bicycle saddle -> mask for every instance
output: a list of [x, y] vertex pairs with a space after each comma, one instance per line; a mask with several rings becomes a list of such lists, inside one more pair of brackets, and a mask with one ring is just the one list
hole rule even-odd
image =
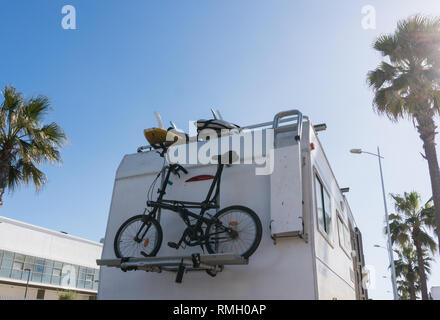
[[220, 131], [222, 129], [236, 129], [240, 128], [239, 126], [224, 120], [216, 119], [213, 119], [209, 120], [198, 120], [196, 123], [198, 133], [199, 132], [205, 129], [211, 129]]
[[183, 137], [169, 130], [165, 130], [160, 128], [151, 128], [147, 129], [144, 129], [144, 135], [146, 139], [152, 147], [156, 149], [161, 148], [166, 148], [170, 146], [176, 142], [180, 139], [184, 139]]
[[221, 155], [216, 155], [212, 157], [212, 159], [221, 163], [222, 164], [231, 164], [238, 161], [239, 159], [239, 155], [234, 151], [228, 151]]

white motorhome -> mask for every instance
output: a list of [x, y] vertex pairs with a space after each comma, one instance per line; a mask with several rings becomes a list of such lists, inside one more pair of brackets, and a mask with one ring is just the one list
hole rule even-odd
[[[97, 262], [101, 266], [98, 299], [368, 299], [363, 283], [363, 270], [364, 264], [361, 235], [344, 194], [348, 190], [341, 189], [336, 180], [318, 137], [318, 132], [325, 129], [325, 125], [314, 126], [309, 119], [296, 109], [276, 114], [273, 121], [244, 127], [242, 131], [256, 138], [256, 134], [271, 132], [272, 137], [263, 139], [263, 144], [273, 151], [250, 156], [254, 160], [224, 167], [219, 198], [220, 209], [234, 204], [247, 206], [256, 212], [261, 220], [263, 231], [261, 243], [255, 253], [246, 260], [226, 254], [209, 255], [198, 246], [175, 249], [167, 246], [166, 242], [178, 240], [185, 226], [176, 213], [163, 210], [159, 219], [163, 230], [163, 244], [155, 258], [119, 259], [115, 257], [114, 244], [115, 234], [122, 223], [134, 215], [141, 214], [145, 208], [147, 189], [162, 168], [164, 159], [154, 150], [126, 155], [119, 166], [116, 175], [108, 220], [102, 258]], [[180, 178], [173, 178], [173, 185], [167, 189], [167, 198], [201, 202], [209, 187], [210, 181], [187, 182], [187, 177], [214, 173], [216, 165], [199, 163], [185, 166], [189, 172]], [[273, 170], [267, 174], [256, 174], [263, 164], [273, 160]], [[199, 147], [208, 142], [193, 138], [187, 147], [194, 143]], [[241, 161], [249, 156], [243, 153], [243, 148], [239, 150]], [[176, 282], [176, 273], [185, 276]]]

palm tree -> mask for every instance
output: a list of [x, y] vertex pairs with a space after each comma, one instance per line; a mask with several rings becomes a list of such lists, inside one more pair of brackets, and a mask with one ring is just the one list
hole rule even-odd
[[417, 256], [411, 244], [404, 244], [397, 250], [393, 251], [398, 255], [398, 259], [394, 261], [395, 266], [396, 276], [401, 279], [398, 282], [398, 290], [400, 293], [400, 298], [403, 299], [417, 300], [417, 293], [420, 289], [420, 286], [418, 285], [419, 279], [417, 264]]
[[411, 120], [417, 129], [423, 144], [425, 155], [421, 155], [428, 161], [429, 171], [436, 216], [437, 235], [440, 242], [440, 173], [435, 144], [436, 127], [434, 117], [439, 114], [440, 106], [440, 18], [430, 18], [419, 15], [415, 15], [405, 20], [398, 22], [396, 31], [392, 34], [382, 35], [375, 41], [373, 48], [381, 53], [384, 59], [378, 67], [368, 73], [367, 80], [374, 93], [373, 108], [381, 115], [385, 115], [394, 122], [407, 118]]
[[437, 249], [437, 245], [435, 241], [427, 231], [434, 230], [435, 224], [435, 216], [434, 209], [429, 201], [422, 207], [419, 206], [420, 197], [418, 193], [414, 192], [409, 193], [405, 192], [403, 197], [396, 195], [391, 195], [395, 201], [395, 207], [397, 214], [389, 214], [391, 238], [393, 245], [396, 241], [402, 247], [406, 246], [410, 243], [414, 244], [417, 258], [417, 269], [420, 279], [420, 285], [422, 293], [422, 299], [428, 299], [427, 280], [427, 272], [429, 275], [429, 269], [426, 264], [430, 259], [427, 255], [429, 252], [433, 254]]
[[408, 284], [409, 283], [405, 280], [397, 280], [397, 289], [399, 297], [399, 300], [410, 300], [408, 299], [414, 300], [416, 300], [410, 297], [410, 290]]
[[2, 204], [2, 198], [6, 189], [13, 190], [23, 183], [28, 184], [33, 183], [37, 190], [45, 183], [47, 179], [45, 174], [37, 168], [43, 162], [58, 163], [61, 161], [59, 148], [65, 143], [66, 137], [62, 129], [55, 123], [43, 124], [43, 119], [50, 107], [48, 98], [41, 96], [35, 98], [25, 99], [22, 94], [16, 91], [16, 89], [10, 86], [6, 86], [3, 92], [4, 100], [0, 107], [0, 207]]
[[409, 286], [409, 282], [407, 280], [401, 279], [399, 280], [397, 280], [397, 289], [399, 297], [399, 300], [417, 300], [417, 296], [412, 296], [412, 292]]

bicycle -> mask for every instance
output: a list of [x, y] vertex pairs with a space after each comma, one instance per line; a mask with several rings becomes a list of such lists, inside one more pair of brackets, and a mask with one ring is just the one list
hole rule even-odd
[[[157, 218], [159, 209], [169, 210], [177, 213], [187, 226], [178, 242], [168, 242], [169, 247], [178, 249], [184, 245], [205, 247], [208, 253], [231, 253], [240, 255], [247, 259], [253, 254], [259, 245], [262, 235], [262, 226], [258, 215], [250, 208], [239, 205], [230, 206], [220, 210], [213, 216], [206, 211], [220, 209], [217, 200], [220, 192], [221, 178], [223, 170], [225, 164], [231, 165], [235, 154], [231, 151], [218, 158], [217, 169], [205, 199], [201, 202], [171, 200], [163, 199], [172, 173], [180, 177], [180, 172], [187, 174], [187, 170], [179, 164], [164, 165], [162, 169], [158, 174], [152, 184], [161, 176], [165, 176], [158, 191], [159, 195], [156, 201], [147, 201], [147, 206], [144, 210], [143, 214], [134, 216], [123, 223], [116, 234], [114, 242], [114, 250], [117, 258], [146, 257], [155, 256], [161, 247], [163, 236], [162, 228]], [[167, 147], [160, 145], [162, 150], [159, 154], [163, 157]], [[187, 209], [200, 209], [200, 213], [195, 213]]]

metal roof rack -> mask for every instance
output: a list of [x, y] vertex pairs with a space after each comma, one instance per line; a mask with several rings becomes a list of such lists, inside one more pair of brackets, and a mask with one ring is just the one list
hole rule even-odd
[[[303, 120], [309, 120], [309, 117], [302, 114], [299, 110], [294, 109], [278, 113], [275, 117], [273, 121], [261, 123], [245, 126], [240, 127], [240, 131], [243, 130], [261, 129], [270, 128], [274, 129], [276, 133], [280, 132], [284, 132], [292, 130], [296, 130], [296, 139], [299, 140], [301, 133], [301, 129]], [[136, 152], [140, 153], [146, 150], [153, 150], [153, 147], [151, 145], [139, 146]], [[321, 124], [317, 126], [316, 125], [315, 130], [320, 131], [325, 130], [326, 126], [325, 124]], [[189, 142], [193, 142], [197, 141], [197, 136], [189, 137]], [[284, 126], [279, 126], [280, 123], [286, 123], [289, 122], [292, 124]]]
[[176, 256], [156, 257], [134, 258], [110, 259], [98, 259], [96, 263], [100, 266], [104, 266], [120, 268], [123, 272], [134, 270], [142, 270], [148, 272], [158, 272], [167, 271], [176, 272], [176, 283], [182, 283], [183, 274], [187, 271], [206, 271], [209, 275], [214, 276], [219, 272], [223, 270], [223, 265], [244, 265], [248, 264], [248, 260], [241, 256], [232, 254], [203, 254], [195, 253], [189, 256]]

